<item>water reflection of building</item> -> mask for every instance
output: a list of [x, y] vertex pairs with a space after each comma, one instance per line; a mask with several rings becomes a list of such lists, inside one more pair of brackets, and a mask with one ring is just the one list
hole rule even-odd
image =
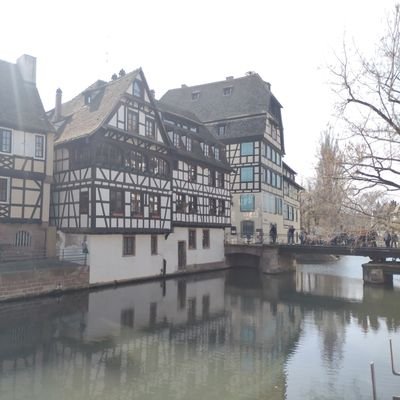
[[208, 398], [258, 398], [269, 394], [271, 399], [281, 399], [285, 390], [284, 364], [287, 353], [296, 341], [300, 324], [299, 314], [295, 307], [280, 304], [274, 305], [259, 296], [253, 298], [239, 289], [225, 286], [224, 274], [210, 276], [202, 275], [190, 280], [169, 280], [164, 289], [158, 282], [63, 297], [47, 299], [45, 303], [23, 303], [21, 319], [11, 303], [1, 305], [1, 313], [15, 316], [1, 326], [0, 361], [1, 368], [0, 387], [2, 398], [58, 398], [60, 393], [69, 398], [103, 399], [116, 398], [160, 398], [167, 399]]

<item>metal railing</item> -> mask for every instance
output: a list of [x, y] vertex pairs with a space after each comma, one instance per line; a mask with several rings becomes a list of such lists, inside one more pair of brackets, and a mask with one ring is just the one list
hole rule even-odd
[[288, 234], [279, 234], [274, 238], [268, 234], [260, 232], [257, 232], [252, 234], [239, 232], [235, 233], [231, 233], [227, 232], [225, 235], [225, 243], [232, 244], [290, 244], [314, 246], [345, 246], [357, 248], [364, 247], [385, 247], [385, 244], [382, 238], [369, 239], [364, 237], [348, 238], [341, 236], [331, 236], [327, 237], [319, 235], [309, 235], [302, 239], [299, 232], [295, 232], [293, 238], [289, 239]]
[[[375, 371], [374, 364], [372, 361], [370, 364], [371, 379], [372, 385], [372, 396], [373, 400], [377, 400], [378, 398], [376, 392], [377, 394], [377, 388], [376, 384]], [[390, 346], [390, 352], [391, 364], [392, 374], [396, 376], [400, 376], [400, 372], [396, 371], [395, 367], [394, 366], [394, 361], [393, 352], [392, 341], [390, 338], [389, 342]], [[392, 400], [400, 400], [400, 396], [398, 396], [394, 395], [393, 397], [392, 395]]]
[[82, 248], [78, 247], [75, 247], [71, 248], [67, 248], [57, 249], [57, 259], [64, 261], [86, 265], [87, 261], [87, 258], [88, 254], [83, 252]]
[[87, 261], [87, 254], [80, 248], [57, 249], [55, 256], [48, 256], [45, 248], [34, 249], [9, 245], [0, 246], [0, 264], [7, 264], [28, 262], [32, 263], [33, 262], [37, 263], [42, 262], [61, 261], [86, 265]]
[[46, 250], [42, 248], [38, 249], [32, 249], [24, 247], [10, 246], [4, 246], [0, 248], [0, 263], [9, 262], [28, 260], [38, 260], [46, 258]]

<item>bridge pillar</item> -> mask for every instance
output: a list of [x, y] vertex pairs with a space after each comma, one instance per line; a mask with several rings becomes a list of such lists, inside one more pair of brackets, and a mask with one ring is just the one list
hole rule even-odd
[[363, 272], [363, 277], [364, 283], [375, 284], [388, 284], [393, 285], [393, 274], [385, 272], [385, 265], [374, 262], [370, 262], [368, 263], [362, 264]]
[[294, 255], [288, 254], [283, 255], [279, 253], [278, 247], [267, 246], [263, 246], [262, 252], [260, 256], [259, 265], [261, 272], [268, 274], [277, 274], [295, 271], [296, 264], [296, 260]]

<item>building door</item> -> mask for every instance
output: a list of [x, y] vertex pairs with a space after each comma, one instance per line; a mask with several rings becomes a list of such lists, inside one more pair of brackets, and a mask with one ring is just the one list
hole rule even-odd
[[184, 241], [178, 241], [178, 269], [181, 269], [186, 266], [186, 242]]

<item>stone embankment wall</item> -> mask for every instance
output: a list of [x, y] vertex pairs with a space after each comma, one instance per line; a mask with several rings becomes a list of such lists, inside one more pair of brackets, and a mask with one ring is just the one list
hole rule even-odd
[[84, 288], [89, 287], [89, 267], [82, 265], [67, 265], [61, 265], [30, 268], [25, 267], [17, 268], [10, 266], [0, 268], [0, 301], [36, 296], [47, 294], [56, 293], [60, 291]]

